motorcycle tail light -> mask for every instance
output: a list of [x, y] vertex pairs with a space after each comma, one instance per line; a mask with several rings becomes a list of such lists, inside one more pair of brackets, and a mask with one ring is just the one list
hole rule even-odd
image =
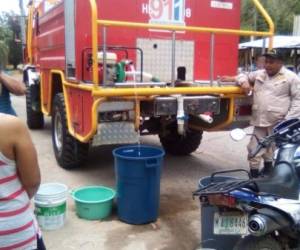
[[235, 207], [236, 205], [236, 199], [233, 197], [228, 195], [220, 194], [213, 194], [215, 195], [210, 195], [206, 198], [208, 198], [208, 203], [211, 205], [222, 206], [231, 207]]

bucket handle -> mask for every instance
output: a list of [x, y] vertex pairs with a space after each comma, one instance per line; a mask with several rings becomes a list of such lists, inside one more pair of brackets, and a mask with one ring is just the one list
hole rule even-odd
[[159, 165], [159, 163], [157, 159], [155, 158], [151, 159], [147, 159], [146, 162], [145, 166], [146, 164], [146, 168], [153, 168]]

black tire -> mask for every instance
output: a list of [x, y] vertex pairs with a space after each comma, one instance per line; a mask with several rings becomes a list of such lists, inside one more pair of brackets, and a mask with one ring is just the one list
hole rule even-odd
[[65, 169], [70, 169], [78, 167], [83, 164], [88, 155], [89, 145], [88, 143], [83, 143], [79, 141], [69, 134], [67, 124], [67, 120], [65, 108], [65, 104], [63, 94], [60, 93], [55, 96], [53, 103], [52, 114], [52, 140], [54, 152], [57, 161], [60, 166]]
[[273, 238], [270, 236], [257, 237], [253, 236], [249, 235], [251, 236], [246, 236], [246, 237], [238, 241], [238, 242], [234, 248], [234, 250], [282, 250], [283, 248], [278, 241]]
[[166, 135], [159, 134], [160, 141], [166, 152], [173, 155], [181, 156], [188, 155], [195, 151], [199, 146], [201, 142], [203, 132], [201, 131], [188, 130], [184, 136], [183, 135], [179, 135], [177, 131], [177, 126], [176, 126], [167, 131]]
[[32, 102], [33, 98], [32, 94], [31, 89], [30, 87], [27, 87], [26, 94], [26, 110], [27, 120], [27, 124], [30, 129], [42, 129], [44, 126], [44, 117], [42, 112], [41, 111], [37, 111], [33, 109], [33, 104]]

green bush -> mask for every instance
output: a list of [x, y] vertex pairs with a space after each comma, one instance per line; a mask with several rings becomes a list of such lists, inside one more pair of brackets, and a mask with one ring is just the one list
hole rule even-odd
[[5, 42], [0, 40], [0, 70], [5, 68], [6, 65], [8, 60], [8, 54], [9, 50], [8, 47]]

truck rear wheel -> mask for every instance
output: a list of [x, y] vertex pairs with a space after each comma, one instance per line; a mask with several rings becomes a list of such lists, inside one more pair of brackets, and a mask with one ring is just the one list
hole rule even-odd
[[53, 147], [55, 155], [57, 161], [61, 167], [67, 169], [71, 169], [80, 166], [84, 162], [87, 157], [88, 153], [89, 145], [88, 143], [83, 143], [79, 141], [69, 134], [67, 124], [67, 120], [65, 108], [65, 104], [63, 94], [60, 93], [55, 96], [53, 104], [52, 113], [52, 139]]
[[40, 111], [34, 110], [33, 107], [33, 95], [31, 86], [28, 86], [26, 92], [26, 110], [27, 120], [27, 124], [30, 129], [40, 129], [44, 127], [44, 120], [43, 113]]
[[199, 146], [201, 142], [203, 132], [201, 131], [196, 131], [192, 130], [186, 131], [186, 135], [179, 135], [177, 131], [177, 128], [173, 128], [169, 130], [168, 130], [166, 134], [165, 135], [159, 134], [160, 141], [166, 152], [175, 155], [181, 156], [188, 155], [195, 151]]

